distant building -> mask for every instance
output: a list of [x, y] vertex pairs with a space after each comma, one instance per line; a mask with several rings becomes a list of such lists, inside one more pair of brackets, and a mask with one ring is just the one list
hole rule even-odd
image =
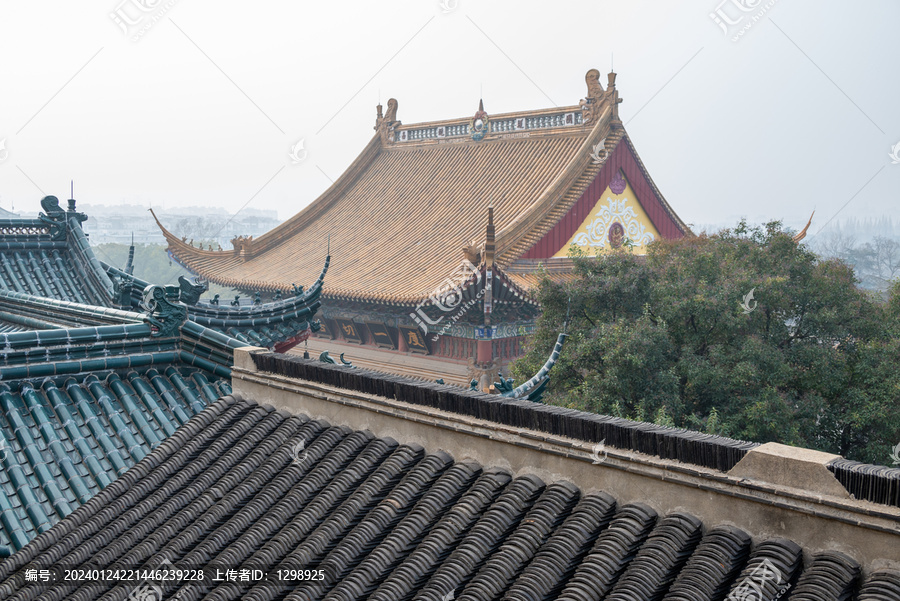
[[[225, 247], [233, 237], [240, 235], [259, 235], [281, 224], [276, 211], [246, 209], [233, 217], [223, 210], [206, 207], [183, 207], [185, 208], [155, 209], [156, 214], [167, 223], [172, 225], [173, 232], [191, 239]], [[133, 235], [135, 244], [165, 244], [165, 238], [152, 220], [148, 218], [147, 207], [138, 205], [105, 206], [101, 205], [84, 205], [91, 218], [83, 225], [92, 245], [110, 243], [131, 244]]]

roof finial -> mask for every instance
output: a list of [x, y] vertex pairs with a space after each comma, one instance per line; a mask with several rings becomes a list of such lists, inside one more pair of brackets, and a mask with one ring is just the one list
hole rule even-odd
[[612, 110], [613, 127], [617, 127], [621, 126], [619, 119], [618, 108], [618, 104], [622, 102], [622, 99], [620, 98], [616, 89], [616, 73], [612, 70], [608, 75], [608, 86], [606, 91]]
[[70, 199], [68, 199], [68, 210], [74, 213], [75, 209], [76, 202], [74, 198], [74, 180], [70, 180]]
[[327, 236], [327, 256], [330, 256], [330, 232]]
[[611, 72], [614, 72], [614, 53], [611, 53]]

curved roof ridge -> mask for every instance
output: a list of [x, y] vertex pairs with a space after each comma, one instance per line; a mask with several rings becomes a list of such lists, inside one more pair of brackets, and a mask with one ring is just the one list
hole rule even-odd
[[382, 148], [382, 144], [379, 136], [375, 135], [358, 156], [333, 184], [318, 197], [292, 217], [249, 243], [248, 256], [253, 256], [275, 247], [285, 239], [308, 225], [340, 199], [342, 194], [373, 161]]
[[222, 253], [232, 252], [230, 251], [214, 251], [199, 249], [185, 242], [164, 227], [151, 207], [148, 210], [168, 243], [175, 251], [179, 251], [189, 255], [193, 254], [197, 256], [219, 257], [223, 256]]
[[114, 287], [111, 280], [101, 266], [89, 243], [81, 225], [81, 220], [78, 215], [67, 215], [68, 231], [81, 253], [73, 253], [72, 256], [78, 260], [83, 259], [83, 267], [91, 278], [95, 279], [100, 288], [97, 292], [102, 292], [106, 295], [103, 299], [109, 304], [114, 296]]

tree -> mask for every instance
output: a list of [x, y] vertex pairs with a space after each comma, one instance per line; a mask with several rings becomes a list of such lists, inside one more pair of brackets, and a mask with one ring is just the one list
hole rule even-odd
[[860, 281], [861, 287], [883, 293], [887, 290], [893, 280], [900, 276], [900, 242], [895, 238], [879, 235], [873, 236], [868, 243], [859, 244], [853, 236], [838, 230], [821, 236], [814, 241], [814, 247], [823, 257], [840, 259], [852, 267]]
[[545, 400], [565, 406], [697, 429], [760, 442], [774, 441], [815, 448], [870, 462], [887, 462], [889, 448], [900, 441], [900, 413], [895, 406], [900, 390], [900, 340], [898, 286], [893, 286], [890, 302], [884, 303], [860, 288], [852, 268], [842, 261], [822, 259], [806, 247], [795, 244], [776, 221], [757, 228], [742, 222], [732, 230], [678, 240], [653, 242], [644, 258], [623, 250], [595, 257], [574, 256], [576, 278], [567, 285], [556, 284], [544, 275], [537, 295], [544, 309], [525, 357], [514, 365], [514, 374], [522, 379], [534, 373], [546, 356], [568, 315], [570, 337], [554, 370]]

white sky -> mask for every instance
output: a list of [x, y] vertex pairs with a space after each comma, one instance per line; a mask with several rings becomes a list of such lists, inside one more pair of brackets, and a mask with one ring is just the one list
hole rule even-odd
[[[354, 159], [373, 134], [376, 102], [399, 99], [398, 118], [406, 123], [472, 115], [482, 91], [488, 113], [576, 104], [585, 94], [584, 73], [593, 66], [607, 73], [613, 52], [623, 121], [660, 190], [685, 222], [699, 224], [780, 218], [798, 228], [816, 208], [813, 234], [832, 217], [899, 216], [900, 164], [891, 164], [890, 149], [900, 141], [900, 61], [897, 56], [900, 1], [726, 0], [655, 1], [611, 0], [568, 2], [445, 0], [446, 14], [437, 0], [382, 2], [239, 2], [232, 0], [113, 0], [0, 2], [0, 161], [0, 207], [35, 212], [44, 193], [68, 198], [69, 179], [75, 178], [77, 200], [92, 204], [194, 205], [223, 207], [233, 212], [245, 206], [277, 210], [283, 220], [314, 200]], [[765, 10], [772, 7], [735, 43], [709, 17], [718, 8], [731, 19]], [[128, 19], [164, 12], [137, 42], [128, 39], [109, 15], [117, 10]], [[288, 152], [301, 138], [309, 155], [293, 165]], [[736, 3], [756, 8], [742, 14]], [[139, 5], [156, 7], [142, 14]]]

